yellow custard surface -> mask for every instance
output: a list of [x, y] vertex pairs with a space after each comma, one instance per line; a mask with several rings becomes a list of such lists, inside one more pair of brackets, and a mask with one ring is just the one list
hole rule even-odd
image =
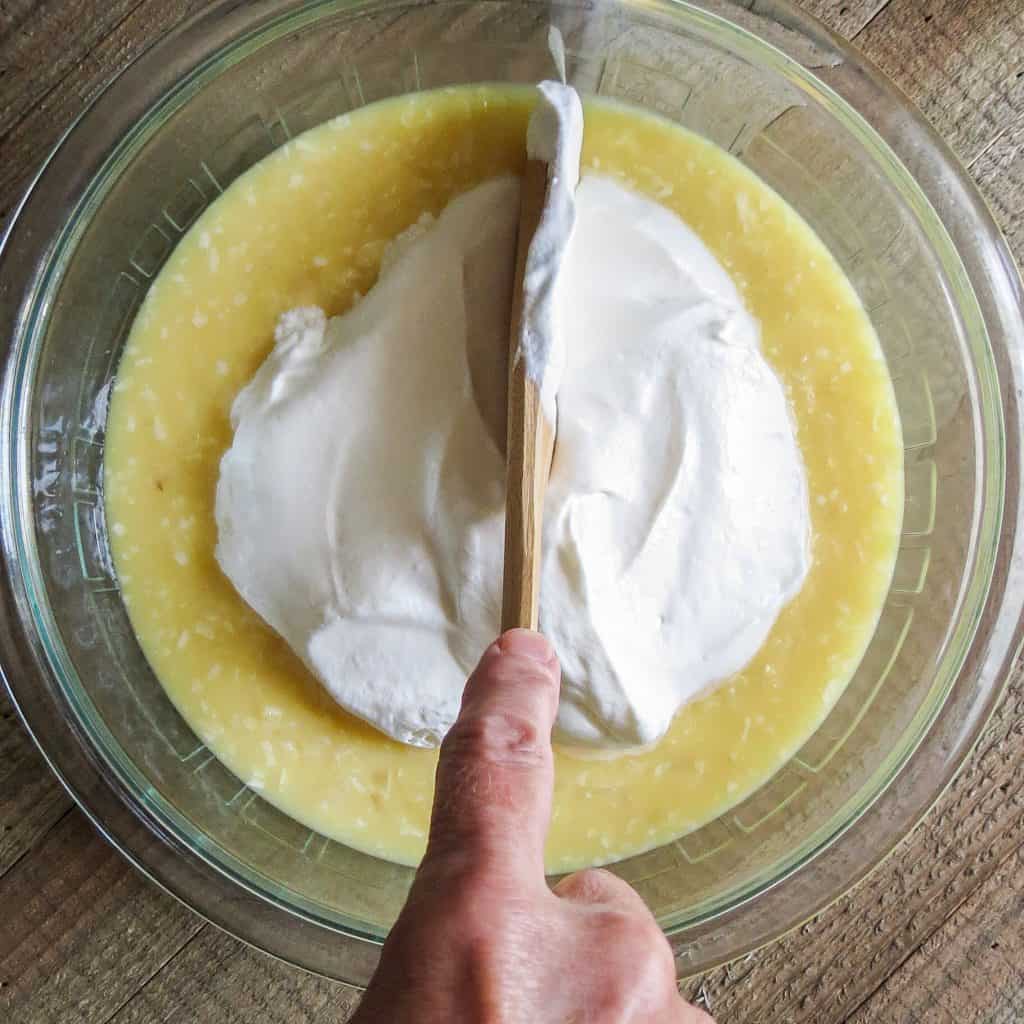
[[[268, 353], [278, 315], [297, 305], [318, 304], [332, 315], [343, 313], [373, 285], [387, 244], [427, 211], [436, 214], [454, 197], [487, 179], [522, 169], [532, 90], [474, 85], [402, 97], [349, 113], [297, 137], [249, 170], [207, 208], [179, 243], [148, 292], [125, 347], [110, 406], [105, 453], [105, 514], [119, 584], [142, 648], [171, 699], [201, 739], [246, 784], [301, 823], [365, 852], [412, 865], [424, 852], [437, 754], [395, 743], [336, 707], [284, 643], [239, 597], [215, 563], [214, 497], [220, 459], [232, 441], [229, 407]], [[613, 176], [674, 211], [695, 230], [732, 276], [761, 328], [764, 352], [785, 383], [807, 471], [813, 529], [813, 565], [801, 592], [783, 611], [761, 651], [744, 670], [681, 710], [663, 741], [646, 753], [607, 760], [583, 760], [559, 751], [547, 863], [552, 872], [617, 860], [682, 836], [735, 805], [770, 778], [818, 727], [851, 677], [873, 632], [890, 580], [899, 539], [903, 493], [901, 435], [892, 387], [873, 329], [848, 281], [819, 239], [785, 202], [726, 152], [668, 122], [623, 106], [593, 101], [586, 109], [583, 169]]]

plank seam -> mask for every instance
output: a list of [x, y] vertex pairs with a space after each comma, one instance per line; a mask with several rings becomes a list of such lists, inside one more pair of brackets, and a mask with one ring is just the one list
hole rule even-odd
[[[34, 853], [54, 829], [63, 822], [66, 817], [78, 809], [77, 805], [65, 792], [64, 797], [69, 805], [15, 857], [0, 873], [0, 881], [5, 877], [28, 857]], [[49, 773], [49, 767], [44, 769]]]
[[849, 37], [849, 41], [853, 42], [890, 6], [892, 0], [885, 0], [885, 3], [874, 12], [869, 18], [853, 35]]
[[1005, 137], [1024, 126], [1024, 114], [1014, 119], [997, 132], [965, 165], [968, 170], [973, 170], [976, 164], [994, 147]]
[[1012, 848], [981, 876], [977, 885], [971, 887], [966, 893], [932, 929], [917, 943], [873, 989], [845, 1013], [837, 1024], [847, 1024], [858, 1011], [872, 1000], [890, 980], [894, 978], [912, 957], [916, 955], [924, 944], [941, 930], [948, 922], [1008, 860], [1019, 855], [1024, 848], [1024, 836], [1022, 836], [1016, 845]]
[[[126, 996], [108, 1015], [96, 1021], [95, 1024], [110, 1024], [124, 1009], [144, 992], [151, 983], [207, 929], [210, 925], [186, 908], [199, 920], [199, 928], [175, 950], [162, 959], [137, 987], [131, 994]], [[147, 884], [153, 884], [147, 879]]]
[[[849, 892], [854, 892], [862, 885], [868, 884], [872, 878], [898, 856], [918, 830], [929, 827], [928, 823], [931, 817], [941, 817], [934, 808], [927, 819], [902, 840], [896, 849], [870, 872], [861, 882]], [[917, 942], [913, 945], [892, 969], [888, 970], [871, 994], [899, 969], [908, 957], [912, 955], [937, 930], [948, 920], [948, 913], [940, 921], [935, 928], [929, 931]], [[809, 981], [787, 997], [790, 1003], [799, 1003], [810, 996], [818, 982], [812, 977]], [[981, 794], [976, 796], [968, 808], [968, 815], [1002, 786], [994, 782]], [[940, 833], [935, 835], [942, 852], [956, 855], [959, 845]], [[841, 948], [816, 972], [816, 977], [821, 979], [836, 963], [842, 954]], [[968, 889], [962, 899], [968, 899], [990, 876], [988, 872], [979, 877], [978, 881]], [[1024, 789], [1024, 780], [1010, 793], [1004, 793], [1005, 800], [1011, 800]], [[999, 735], [991, 735], [985, 747], [986, 753], [1000, 742]], [[960, 900], [951, 912], [955, 912], [964, 901]], [[843, 1017], [837, 1024], [842, 1024], [847, 1018]], [[977, 770], [966, 766], [965, 771]], [[1003, 857], [995, 865], [1002, 864]], [[958, 872], [950, 877], [955, 878]]]
[[[61, 88], [69, 77], [82, 66], [97, 49], [112, 36], [148, 1], [138, 0], [116, 23], [110, 27], [106, 35], [97, 39], [95, 43], [69, 64], [64, 74], [39, 96], [33, 98], [27, 108], [0, 135], [0, 145], [22, 125], [25, 121], [36, 113], [44, 102], [56, 91]], [[103, 77], [97, 82], [92, 82], [92, 87], [84, 98], [83, 111], [87, 108], [99, 93], [104, 89], [134, 61], [134, 56], [114, 73]]]

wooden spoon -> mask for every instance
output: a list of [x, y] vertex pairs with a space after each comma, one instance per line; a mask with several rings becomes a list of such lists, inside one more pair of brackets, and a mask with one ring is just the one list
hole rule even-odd
[[519, 627], [537, 629], [538, 622], [539, 584], [543, 510], [555, 440], [555, 426], [548, 419], [541, 404], [540, 383], [527, 375], [524, 362], [518, 355], [523, 306], [523, 279], [529, 248], [539, 223], [546, 199], [549, 169], [546, 161], [529, 159], [522, 182], [514, 283], [510, 322], [506, 468], [506, 507], [503, 593], [501, 631]]

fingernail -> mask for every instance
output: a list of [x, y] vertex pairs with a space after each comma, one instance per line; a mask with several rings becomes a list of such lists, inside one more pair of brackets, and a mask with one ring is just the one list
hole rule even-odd
[[549, 641], [541, 634], [525, 629], [515, 629], [506, 632], [499, 639], [497, 643], [501, 651], [506, 654], [519, 654], [545, 665], [550, 665], [555, 659], [554, 651]]

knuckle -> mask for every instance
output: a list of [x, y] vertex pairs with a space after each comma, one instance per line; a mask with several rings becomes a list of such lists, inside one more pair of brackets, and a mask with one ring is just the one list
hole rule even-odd
[[554, 689], [554, 679], [551, 670], [532, 659], [519, 654], [505, 654], [495, 666], [495, 675], [504, 682], [533, 687], [547, 691]]
[[660, 928], [652, 919], [647, 928], [647, 951], [645, 955], [645, 964], [649, 972], [649, 976], [652, 981], [664, 981], [675, 987], [676, 981], [675, 958], [669, 942]]
[[560, 895], [569, 897], [580, 902], [591, 903], [599, 903], [605, 897], [609, 884], [610, 873], [598, 868], [590, 868], [575, 872], [562, 880], [556, 888], [556, 892]]
[[504, 1003], [503, 994], [509, 963], [507, 946], [500, 931], [495, 932], [495, 921], [485, 908], [476, 904], [467, 888], [463, 896], [452, 901], [431, 925], [427, 934], [416, 935], [417, 943], [405, 951], [408, 962], [422, 961], [429, 948], [448, 964], [457, 964], [459, 976], [459, 1002], [468, 1019], [485, 1024], [499, 1024], [506, 1019], [500, 1011]]
[[558, 689], [556, 676], [547, 668], [530, 658], [517, 654], [506, 654], [489, 662], [482, 671], [475, 673], [471, 684], [476, 691], [490, 694], [496, 691], [513, 692], [520, 695], [528, 692], [532, 696], [540, 696], [553, 699]]
[[485, 859], [454, 878], [448, 878], [443, 887], [431, 886], [436, 898], [429, 908], [434, 933], [449, 941], [466, 961], [479, 967], [481, 976], [486, 976], [492, 969], [498, 973], [525, 960], [524, 946], [532, 950], [534, 936], [539, 932], [543, 911], [534, 894], [525, 891], [503, 875], [497, 865], [489, 865]]
[[633, 954], [645, 952], [650, 943], [651, 936], [649, 923], [638, 916], [615, 909], [605, 909], [598, 912], [598, 922], [608, 938], [609, 944], [628, 950]]
[[461, 717], [449, 732], [442, 746], [442, 756], [484, 764], [532, 767], [542, 762], [546, 754], [546, 745], [535, 722], [521, 713], [511, 710], [490, 710]]
[[675, 985], [675, 966], [671, 947], [653, 918], [611, 910], [600, 911], [600, 925], [610, 947], [615, 948], [618, 954], [628, 966], [635, 985], [650, 989], [661, 989], [667, 984]]

